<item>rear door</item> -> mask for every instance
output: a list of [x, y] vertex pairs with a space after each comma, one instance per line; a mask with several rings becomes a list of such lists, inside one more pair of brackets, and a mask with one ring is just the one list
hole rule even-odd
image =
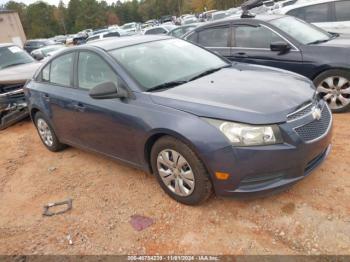
[[[231, 54], [231, 41], [232, 31], [229, 23], [226, 24], [214, 25], [211, 27], [207, 27], [197, 32], [197, 37], [196, 42], [200, 45], [206, 48], [227, 58], [230, 58]], [[191, 41], [190, 39], [187, 40]]]
[[[280, 68], [292, 71], [299, 72], [303, 71], [302, 55], [299, 49], [279, 34], [267, 26], [260, 24], [233, 24], [233, 40], [231, 60], [236, 61]], [[277, 42], [281, 42], [289, 44], [292, 48], [287, 52], [283, 53], [276, 51], [271, 51], [270, 45]]]
[[56, 132], [60, 139], [66, 141], [73, 142], [79, 134], [75, 132], [74, 124], [76, 111], [74, 105], [74, 100], [75, 94], [73, 86], [73, 67], [76, 53], [73, 52], [63, 54], [51, 61], [42, 71], [41, 80], [37, 87], [40, 91], [40, 98], [45, 111], [54, 126]]

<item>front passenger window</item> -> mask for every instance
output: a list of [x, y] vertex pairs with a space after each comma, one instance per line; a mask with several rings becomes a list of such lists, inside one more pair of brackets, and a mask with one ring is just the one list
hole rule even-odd
[[270, 49], [270, 47], [271, 43], [276, 42], [285, 42], [284, 40], [275, 33], [267, 28], [260, 26], [255, 27], [253, 26], [238, 26], [235, 30], [235, 47], [250, 48], [266, 49]]
[[198, 39], [198, 43], [203, 46], [206, 47], [228, 47], [228, 41], [230, 28], [226, 26], [227, 27], [222, 27], [212, 28], [206, 29], [200, 32], [199, 31]]
[[96, 86], [103, 83], [108, 82], [113, 82], [118, 86], [118, 77], [112, 70], [108, 64], [99, 56], [91, 52], [79, 52], [78, 69], [78, 78], [79, 88], [90, 90]]

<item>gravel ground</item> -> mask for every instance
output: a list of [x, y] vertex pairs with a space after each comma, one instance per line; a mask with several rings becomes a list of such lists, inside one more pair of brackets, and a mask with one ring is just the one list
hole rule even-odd
[[[249, 200], [237, 200], [229, 198], [212, 197], [207, 203], [198, 207], [189, 207], [176, 203], [163, 193], [154, 177], [98, 155], [73, 148], [57, 153], [48, 152], [41, 143], [32, 123], [28, 120], [0, 132], [1, 155], [0, 164], [0, 254], [199, 254], [341, 254], [350, 255], [350, 118], [350, 114], [335, 115], [333, 149], [328, 159], [309, 177], [299, 183], [287, 192], [263, 199]], [[50, 202], [63, 200], [69, 197], [73, 198], [73, 209], [68, 213], [51, 217], [42, 217], [43, 205]], [[141, 215], [154, 219], [154, 224], [142, 231], [135, 231], [129, 222], [132, 215]]]

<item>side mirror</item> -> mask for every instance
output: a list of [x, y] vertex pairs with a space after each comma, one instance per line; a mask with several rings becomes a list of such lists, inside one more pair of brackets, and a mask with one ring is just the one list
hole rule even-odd
[[282, 53], [280, 54], [287, 53], [291, 48], [291, 47], [288, 43], [284, 42], [275, 42], [271, 43], [270, 47], [271, 51], [276, 51]]
[[44, 59], [44, 55], [40, 52], [36, 53], [31, 56], [35, 57], [33, 58], [39, 61], [43, 59]]
[[123, 88], [116, 85], [115, 83], [111, 82], [105, 82], [103, 83], [98, 85], [91, 89], [89, 93], [90, 97], [94, 99], [109, 99], [120, 98], [124, 98], [128, 97], [128, 95], [127, 91]]

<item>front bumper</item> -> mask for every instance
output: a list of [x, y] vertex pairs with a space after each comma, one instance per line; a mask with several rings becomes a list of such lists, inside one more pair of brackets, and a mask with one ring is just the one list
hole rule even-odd
[[29, 115], [28, 113], [27, 102], [26, 104], [23, 88], [23, 84], [11, 84], [7, 85], [0, 85], [0, 130], [4, 129], [21, 120], [25, 118]]
[[[211, 175], [215, 191], [217, 195], [226, 196], [251, 197], [263, 196], [282, 191], [296, 183], [307, 176], [323, 162], [330, 152], [331, 148], [332, 126], [332, 119], [330, 116], [329, 125], [325, 133], [309, 142], [305, 142], [300, 135], [295, 130], [299, 127], [310, 123], [316, 121], [311, 114], [303, 118], [296, 121], [289, 122], [279, 125], [284, 139], [284, 144], [266, 146], [250, 147], [234, 147], [230, 146], [214, 152], [205, 156], [205, 162], [208, 163], [207, 167]], [[230, 174], [230, 178], [224, 181], [216, 179], [215, 172], [221, 172]], [[324, 110], [329, 110], [327, 106]]]

